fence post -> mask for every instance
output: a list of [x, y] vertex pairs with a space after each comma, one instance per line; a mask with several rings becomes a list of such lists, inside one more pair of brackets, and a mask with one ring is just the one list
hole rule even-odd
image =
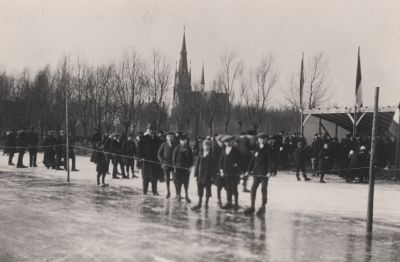
[[374, 192], [374, 184], [375, 180], [374, 167], [375, 152], [376, 140], [376, 127], [378, 110], [379, 96], [379, 87], [375, 87], [375, 99], [374, 110], [373, 119], [371, 145], [371, 152], [369, 168], [369, 186], [368, 199], [367, 222], [367, 232], [370, 233], [372, 232], [373, 222], [373, 214]]

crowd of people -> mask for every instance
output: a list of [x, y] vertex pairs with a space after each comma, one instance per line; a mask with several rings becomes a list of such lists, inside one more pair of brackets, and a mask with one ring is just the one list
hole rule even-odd
[[[29, 156], [29, 167], [37, 167], [37, 153], [39, 148], [43, 148], [44, 154], [43, 164], [49, 169], [50, 168], [58, 170], [63, 170], [61, 167], [67, 168], [66, 162], [66, 136], [64, 130], [60, 130], [58, 136], [55, 136], [53, 131], [49, 131], [43, 140], [43, 144], [39, 146], [39, 136], [32, 125], [28, 131], [24, 128], [19, 129], [18, 131], [10, 130], [6, 132], [4, 147], [4, 155], [8, 154], [8, 165], [12, 166], [15, 165], [13, 161], [15, 154], [18, 153], [18, 158], [16, 166], [18, 168], [28, 168], [23, 162], [24, 155], [28, 150]], [[73, 144], [71, 140], [68, 157], [72, 162], [72, 171], [78, 171], [75, 166], [75, 154]]]
[[[107, 186], [105, 179], [106, 175], [111, 173], [113, 179], [139, 178], [135, 173], [140, 170], [143, 184], [143, 194], [147, 194], [150, 184], [153, 195], [158, 195], [158, 182], [165, 182], [167, 191], [166, 198], [171, 198], [171, 182], [175, 186], [176, 200], [191, 203], [188, 192], [191, 172], [193, 172], [197, 183], [198, 202], [192, 209], [197, 210], [203, 207], [207, 208], [212, 192], [212, 185], [216, 186], [218, 205], [224, 209], [239, 209], [239, 184], [243, 181], [243, 192], [250, 193], [251, 207], [245, 210], [246, 215], [254, 213], [257, 190], [261, 185], [262, 206], [257, 210], [257, 214], [264, 214], [267, 201], [267, 192], [269, 177], [276, 176], [279, 170], [294, 170], [298, 181], [307, 181], [311, 180], [306, 171], [306, 166], [310, 166], [310, 174], [314, 177], [319, 177], [320, 183], [325, 183], [324, 177], [326, 173], [333, 173], [345, 178], [347, 182], [355, 182], [364, 183], [368, 181], [369, 154], [370, 138], [354, 137], [350, 135], [340, 141], [336, 138], [332, 138], [327, 134], [315, 134], [312, 142], [308, 146], [305, 140], [298, 134], [284, 136], [283, 132], [269, 137], [266, 133], [244, 132], [236, 137], [228, 134], [205, 137], [198, 137], [191, 143], [188, 136], [181, 132], [157, 132], [153, 125], [149, 124], [145, 133], [131, 134], [127, 135], [116, 132], [104, 135], [98, 127], [91, 139], [92, 151], [91, 162], [96, 163], [97, 181], [98, 186]], [[6, 135], [4, 154], [8, 154], [10, 165], [14, 165], [13, 160], [14, 154], [18, 153], [17, 168], [24, 168], [23, 159], [25, 151], [29, 152], [29, 167], [37, 167], [37, 149], [42, 147], [44, 151], [43, 165], [60, 171], [62, 166], [66, 168], [66, 135], [62, 129], [57, 136], [50, 130], [44, 138], [43, 143], [39, 146], [39, 137], [32, 126], [29, 131], [22, 129], [17, 132], [8, 131]], [[387, 167], [394, 165], [396, 145], [396, 140], [377, 137], [376, 150], [376, 166]], [[68, 149], [68, 158], [72, 160], [72, 171], [78, 171], [75, 166], [74, 144], [71, 140]], [[221, 191], [226, 190], [226, 204], [222, 203]], [[248, 177], [252, 177], [252, 187], [248, 189]]]

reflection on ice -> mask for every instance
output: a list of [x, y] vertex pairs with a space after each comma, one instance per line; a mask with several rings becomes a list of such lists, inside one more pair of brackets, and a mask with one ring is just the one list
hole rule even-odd
[[62, 261], [190, 261], [234, 261], [396, 261], [400, 253], [400, 230], [393, 226], [380, 226], [371, 239], [365, 235], [364, 222], [344, 219], [337, 217], [324, 217], [307, 214], [269, 210], [265, 219], [257, 217], [245, 217], [240, 213], [223, 211], [214, 207], [200, 212], [192, 212], [189, 205], [172, 200], [166, 200], [162, 197], [142, 196], [140, 190], [124, 187], [97, 188], [89, 182], [80, 181], [76, 183], [66, 184], [62, 180], [39, 178], [22, 174], [0, 173], [0, 261], [53, 261], [58, 259]]

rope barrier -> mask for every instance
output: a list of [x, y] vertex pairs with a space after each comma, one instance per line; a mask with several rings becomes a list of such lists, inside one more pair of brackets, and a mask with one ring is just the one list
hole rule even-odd
[[18, 146], [14, 147], [6, 146], [0, 146], [0, 149], [19, 149], [23, 148], [27, 149], [38, 148], [48, 148], [53, 147], [66, 146], [66, 144], [56, 144], [58, 145], [40, 146], [28, 146], [30, 145], [24, 146]]

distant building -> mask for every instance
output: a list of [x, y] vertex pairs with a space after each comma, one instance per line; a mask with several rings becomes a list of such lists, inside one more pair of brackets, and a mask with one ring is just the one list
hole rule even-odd
[[[192, 135], [204, 135], [219, 132], [223, 132], [223, 126], [222, 120], [224, 112], [223, 107], [226, 100], [226, 96], [225, 94], [213, 91], [206, 91], [205, 87], [204, 64], [202, 68], [201, 79], [199, 85], [193, 91], [191, 79], [191, 69], [188, 64], [185, 33], [184, 31], [182, 46], [180, 54], [179, 64], [175, 73], [173, 93], [173, 100], [172, 117], [173, 121], [172, 125], [173, 129], [187, 132]], [[212, 110], [212, 114], [209, 113], [210, 110]], [[210, 108], [210, 103], [213, 106]]]

